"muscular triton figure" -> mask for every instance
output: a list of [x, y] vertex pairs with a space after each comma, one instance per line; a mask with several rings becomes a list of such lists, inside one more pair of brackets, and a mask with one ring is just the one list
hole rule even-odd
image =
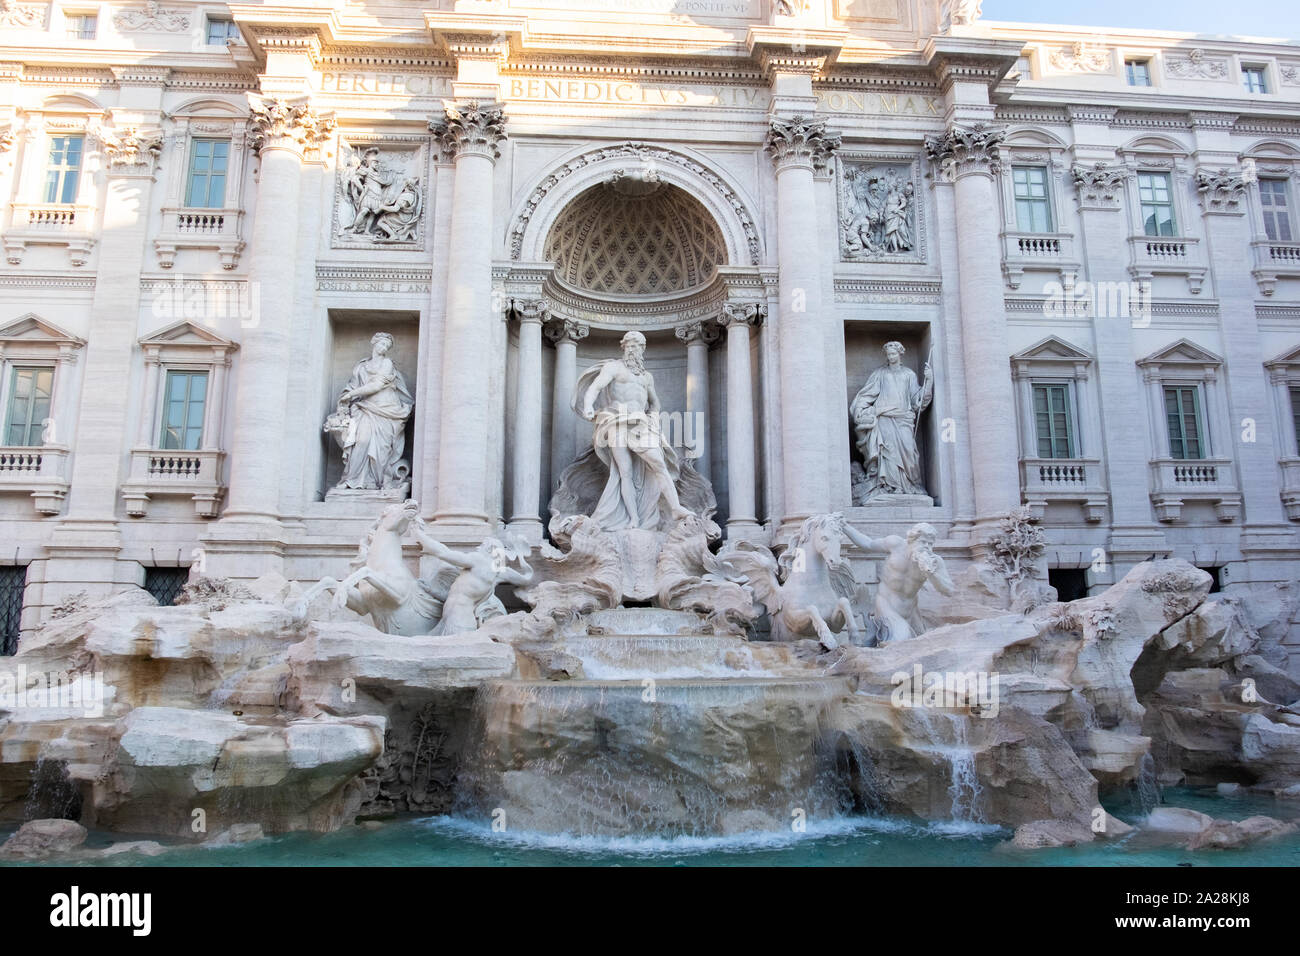
[[594, 424], [593, 445], [598, 457], [609, 468], [609, 477], [593, 516], [604, 531], [625, 528], [656, 529], [660, 523], [660, 503], [665, 503], [674, 521], [691, 514], [680, 502], [675, 483], [680, 470], [676, 453], [661, 432], [659, 422], [660, 405], [653, 379], [644, 364], [645, 337], [633, 330], [622, 338], [623, 358], [603, 361], [589, 368], [577, 381], [573, 398], [574, 411]]
[[908, 532], [906, 538], [894, 535], [872, 540], [846, 523], [843, 532], [857, 545], [867, 551], [887, 552], [882, 566], [872, 614], [878, 643], [883, 644], [915, 636], [925, 630], [917, 608], [917, 596], [926, 581], [930, 581], [941, 594], [952, 595], [956, 588], [947, 573], [943, 559], [933, 552], [933, 548], [937, 535], [934, 527], [926, 523], [916, 523]]

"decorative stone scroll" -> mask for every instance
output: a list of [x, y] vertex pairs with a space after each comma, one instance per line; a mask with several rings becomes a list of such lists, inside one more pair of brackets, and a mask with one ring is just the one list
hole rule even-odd
[[115, 14], [113, 20], [115, 28], [123, 32], [183, 32], [189, 29], [190, 17], [176, 9], [163, 9], [156, 0], [146, 0], [144, 8], [123, 10]]
[[1049, 55], [1048, 59], [1052, 68], [1060, 72], [1069, 73], [1109, 73], [1112, 68], [1112, 54], [1109, 48], [1090, 45], [1080, 41], [1067, 46], [1054, 49]]
[[1006, 138], [1006, 128], [982, 123], [975, 123], [968, 127], [952, 125], [942, 135], [925, 137], [925, 149], [928, 157], [939, 169], [941, 178], [951, 181], [970, 173], [1000, 174], [1002, 170], [1001, 148]]
[[1184, 58], [1170, 57], [1166, 60], [1166, 69], [1169, 75], [1174, 78], [1204, 80], [1226, 79], [1228, 75], [1228, 61], [1222, 58], [1208, 57], [1202, 48], [1193, 48]]
[[13, 0], [0, 0], [0, 27], [7, 28], [27, 28], [40, 29], [44, 27], [48, 6], [44, 4], [28, 4], [18, 3]]
[[501, 103], [483, 103], [472, 101], [462, 106], [450, 103], [444, 107], [444, 116], [430, 121], [429, 128], [438, 138], [445, 156], [452, 158], [462, 154], [480, 155], [495, 161], [500, 155], [500, 146], [507, 138], [504, 109]]

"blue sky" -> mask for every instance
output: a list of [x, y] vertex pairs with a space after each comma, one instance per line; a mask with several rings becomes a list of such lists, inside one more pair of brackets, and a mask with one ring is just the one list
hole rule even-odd
[[1120, 27], [1184, 31], [1208, 34], [1227, 34], [1300, 40], [1300, 2], [1292, 0], [1235, 0], [1231, 3], [1220, 0], [984, 0], [982, 10], [983, 19], [1093, 26]]

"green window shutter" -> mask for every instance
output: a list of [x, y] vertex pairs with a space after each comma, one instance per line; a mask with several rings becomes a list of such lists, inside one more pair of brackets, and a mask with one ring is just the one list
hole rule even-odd
[[53, 377], [53, 370], [49, 368], [29, 368], [15, 367], [11, 373], [6, 415], [5, 444], [12, 446], [39, 446], [44, 444], [45, 421], [50, 417]]
[[162, 428], [159, 445], [163, 450], [197, 450], [201, 447], [207, 384], [207, 372], [170, 370], [166, 374]]

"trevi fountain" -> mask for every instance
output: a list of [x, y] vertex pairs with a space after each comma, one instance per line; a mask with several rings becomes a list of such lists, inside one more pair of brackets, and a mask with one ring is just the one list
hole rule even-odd
[[[308, 587], [269, 574], [246, 584], [194, 573], [171, 608], [136, 590], [97, 604], [68, 603], [13, 658], [18, 673], [59, 674], [59, 683], [0, 687], [16, 705], [0, 729], [0, 813], [28, 823], [4, 846], [7, 860], [175, 857], [193, 843], [255, 850], [274, 834], [363, 830], [378, 861], [396, 851], [374, 827], [386, 820], [475, 844], [611, 855], [697, 846], [772, 853], [787, 843], [865, 831], [892, 836], [891, 861], [957, 836], [1027, 854], [1080, 846], [1147, 859], [1196, 850], [1293, 845], [1288, 801], [1300, 800], [1300, 685], [1263, 656], [1272, 620], [1250, 601], [1210, 594], [1211, 576], [1180, 560], [1144, 561], [1103, 593], [1066, 603], [1032, 574], [1044, 537], [1028, 509], [1008, 514], [983, 563], [950, 575], [928, 523], [873, 540], [836, 513], [810, 515], [776, 548], [746, 540], [720, 542], [712, 486], [668, 440], [641, 332], [623, 335], [620, 356], [596, 363], [575, 380], [569, 412], [592, 423], [592, 444], [561, 473], [545, 542], [533, 546], [505, 527], [472, 550], [451, 549], [436, 539], [408, 491], [401, 455], [410, 393], [388, 354], [393, 336], [377, 332], [324, 425], [344, 459], [336, 494], [364, 493], [379, 511], [348, 566]], [[915, 430], [934, 383], [898, 366], [903, 346], [891, 341], [851, 407], [871, 495], [918, 495]], [[1161, 806], [1161, 788], [1213, 787], [1247, 807], [1273, 803], [1281, 812], [1218, 820], [1189, 806]], [[875, 564], [867, 585], [844, 555], [851, 543]], [[120, 841], [87, 849], [83, 825]]]

